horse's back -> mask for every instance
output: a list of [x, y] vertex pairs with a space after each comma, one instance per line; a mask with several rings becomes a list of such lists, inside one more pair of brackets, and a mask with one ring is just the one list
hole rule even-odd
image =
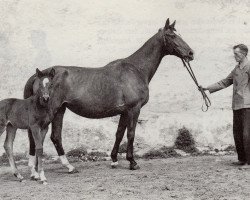
[[65, 71], [67, 71], [67, 75], [63, 80], [58, 78], [58, 84], [63, 85], [64, 90], [58, 91], [56, 92], [62, 93], [65, 97], [65, 102], [67, 103], [67, 107], [72, 111], [83, 116], [93, 118], [100, 118], [120, 114], [128, 108], [132, 106], [142, 99], [147, 97], [141, 97], [141, 93], [146, 93], [144, 96], [147, 96], [147, 89], [146, 85], [140, 77], [137, 70], [132, 65], [121, 60], [117, 60], [112, 62], [105, 66], [100, 68], [91, 68], [67, 66], [55, 66], [55, 71], [61, 74]]

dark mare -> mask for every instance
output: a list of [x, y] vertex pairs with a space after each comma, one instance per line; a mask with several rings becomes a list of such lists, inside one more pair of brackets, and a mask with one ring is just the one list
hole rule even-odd
[[[105, 66], [100, 68], [89, 68], [69, 66], [54, 66], [55, 72], [55, 76], [53, 80], [53, 90], [51, 98], [51, 102], [52, 114], [54, 118], [52, 122], [52, 130], [51, 139], [54, 144], [63, 164], [69, 168], [69, 172], [75, 171], [73, 166], [69, 164], [64, 152], [61, 135], [63, 122], [63, 118], [66, 108], [81, 116], [89, 118], [102, 118], [120, 115], [119, 125], [116, 134], [116, 140], [111, 154], [112, 162], [112, 166], [116, 166], [118, 162], [117, 158], [118, 150], [126, 129], [127, 129], [127, 153], [126, 157], [130, 164], [130, 169], [134, 170], [139, 168], [133, 156], [133, 145], [136, 127], [141, 108], [148, 102], [149, 96], [149, 83], [154, 75], [162, 59], [166, 55], [174, 55], [187, 61], [193, 60], [193, 51], [183, 39], [175, 33], [175, 22], [170, 25], [168, 18], [165, 27], [161, 29], [145, 43], [142, 47], [129, 57], [113, 61]], [[33, 86], [34, 76], [32, 76], [26, 84], [24, 92], [24, 98], [27, 98], [33, 94]], [[34, 156], [34, 142], [30, 136], [30, 154]], [[43, 71], [46, 75], [52, 68], [48, 68]]]
[[53, 77], [55, 73], [53, 67], [46, 77], [42, 72], [37, 69], [36, 77], [34, 80], [34, 91], [36, 91], [35, 95], [23, 100], [19, 99], [11, 98], [0, 101], [0, 135], [6, 130], [6, 139], [4, 145], [5, 150], [8, 157], [10, 165], [15, 176], [22, 182], [23, 178], [19, 172], [16, 166], [13, 155], [13, 144], [15, 137], [17, 129], [28, 129], [31, 131], [32, 137], [34, 140], [35, 153], [37, 157], [36, 167], [38, 171], [38, 174], [36, 174], [35, 165], [31, 165], [33, 174], [36, 178], [40, 178], [43, 183], [46, 184], [46, 177], [45, 177], [42, 165], [43, 143], [45, 136], [48, 130], [48, 126], [51, 121], [51, 117], [49, 115], [49, 100], [51, 93], [51, 84]]

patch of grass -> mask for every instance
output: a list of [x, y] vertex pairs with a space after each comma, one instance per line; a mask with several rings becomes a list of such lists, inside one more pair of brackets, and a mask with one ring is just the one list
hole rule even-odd
[[104, 152], [95, 151], [91, 152], [87, 155], [90, 156], [103, 157], [108, 157], [108, 154], [105, 152]]
[[[28, 159], [25, 153], [17, 153], [19, 154], [15, 154], [14, 157], [15, 162], [21, 161], [24, 160], [28, 160]], [[1, 157], [0, 155], [0, 163], [6, 164], [10, 162], [9, 161], [6, 153], [3, 153]]]
[[103, 161], [107, 159], [105, 158], [109, 156], [108, 155], [106, 152], [97, 151], [93, 151], [88, 153], [86, 148], [82, 147], [74, 149], [73, 149], [68, 152], [67, 155], [67, 156], [71, 158], [75, 158], [82, 161]]
[[161, 158], [179, 157], [181, 156], [175, 151], [173, 147], [166, 147], [164, 146], [159, 149], [155, 150], [151, 150], [148, 152], [142, 155], [142, 158], [148, 159]]
[[186, 127], [182, 126], [184, 127], [178, 130], [178, 135], [175, 141], [175, 148], [182, 150], [187, 153], [197, 153], [198, 151], [198, 150], [195, 146], [195, 141], [192, 135], [189, 130]]
[[84, 147], [81, 147], [73, 149], [66, 153], [68, 154], [65, 154], [69, 157], [81, 158], [82, 157], [86, 155], [87, 155], [87, 149]]
[[226, 151], [231, 151], [236, 152], [236, 149], [234, 145], [229, 145], [228, 147], [223, 150]]

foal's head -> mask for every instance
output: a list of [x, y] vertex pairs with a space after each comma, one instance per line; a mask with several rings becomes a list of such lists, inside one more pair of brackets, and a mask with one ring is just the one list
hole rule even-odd
[[44, 106], [47, 105], [48, 102], [51, 94], [53, 84], [52, 83], [53, 78], [55, 74], [55, 71], [53, 67], [49, 73], [50, 74], [45, 74], [38, 69], [36, 69], [36, 77], [33, 86], [33, 93], [37, 95], [39, 99], [39, 103]]
[[167, 54], [174, 55], [185, 60], [185, 61], [189, 61], [193, 60], [193, 51], [185, 41], [180, 36], [175, 33], [176, 29], [175, 28], [175, 20], [170, 26], [169, 20], [168, 18], [163, 29], [160, 29], [160, 31], [162, 35], [165, 48], [165, 53]]

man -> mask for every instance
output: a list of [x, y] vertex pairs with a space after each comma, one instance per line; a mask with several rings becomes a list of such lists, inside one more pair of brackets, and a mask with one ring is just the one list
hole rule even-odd
[[236, 61], [238, 63], [231, 73], [224, 79], [220, 81], [205, 88], [201, 87], [205, 90], [209, 90], [210, 93], [216, 92], [229, 86], [233, 83], [233, 98], [232, 102], [233, 116], [233, 132], [236, 149], [238, 156], [238, 162], [234, 162], [233, 165], [238, 165], [245, 169], [250, 168], [250, 63], [247, 58], [248, 49], [246, 45], [240, 44], [233, 47], [234, 56]]

